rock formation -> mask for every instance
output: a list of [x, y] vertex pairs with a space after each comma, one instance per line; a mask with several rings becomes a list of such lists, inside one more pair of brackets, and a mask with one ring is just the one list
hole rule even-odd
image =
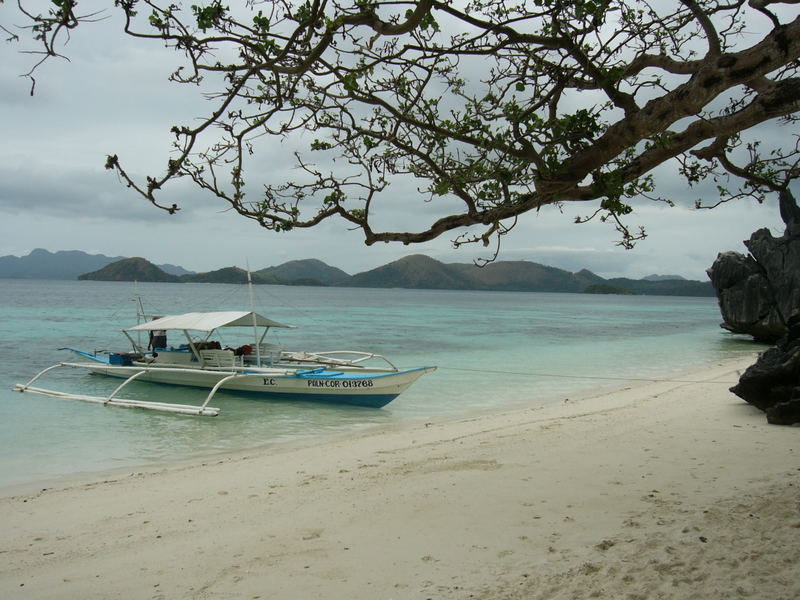
[[749, 403], [765, 411], [769, 423], [786, 425], [800, 423], [800, 315], [796, 314], [790, 320], [790, 329], [788, 334], [775, 346], [762, 353], [755, 364], [749, 367], [741, 376], [738, 384], [731, 388], [732, 392]]
[[759, 341], [774, 343], [787, 333], [787, 322], [791, 314], [800, 307], [800, 211], [792, 195], [787, 189], [780, 193], [780, 211], [786, 225], [785, 235], [775, 239], [766, 227], [754, 232], [749, 240], [744, 242], [750, 254], [745, 256], [737, 252], [722, 252], [707, 273], [716, 291], [723, 319], [722, 327], [736, 333], [749, 334]]
[[707, 272], [717, 293], [724, 322], [723, 327], [737, 333], [746, 333], [761, 341], [777, 342], [775, 346], [762, 353], [755, 364], [747, 368], [731, 391], [749, 403], [766, 412], [768, 422], [775, 424], [800, 424], [800, 210], [789, 190], [780, 192], [780, 214], [786, 225], [785, 234], [775, 239], [767, 229], [757, 230], [745, 244], [750, 253], [747, 257], [735, 252], [722, 252]]

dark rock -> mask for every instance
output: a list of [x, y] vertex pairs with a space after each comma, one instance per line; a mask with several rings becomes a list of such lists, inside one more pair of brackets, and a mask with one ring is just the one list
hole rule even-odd
[[767, 229], [758, 229], [745, 244], [749, 252], [748, 257], [736, 252], [721, 253], [707, 272], [715, 289], [724, 321], [722, 327], [734, 332], [749, 334], [759, 341], [775, 342], [775, 346], [762, 353], [755, 364], [749, 367], [741, 376], [738, 384], [731, 388], [732, 392], [749, 403], [766, 412], [768, 422], [775, 424], [800, 424], [800, 211], [790, 191], [782, 190], [779, 195], [780, 214], [786, 226], [783, 236], [775, 239]]
[[797, 236], [800, 232], [800, 208], [798, 207], [792, 194], [788, 189], [784, 189], [779, 192], [779, 208], [781, 217], [787, 228], [787, 234], [791, 236]]
[[786, 221], [786, 230], [783, 236], [775, 239], [767, 228], [760, 229], [752, 234], [750, 240], [744, 242], [750, 254], [746, 256], [737, 252], [724, 252], [719, 255], [707, 273], [716, 292], [724, 322], [721, 326], [735, 333], [749, 334], [759, 341], [774, 343], [787, 332], [787, 322], [790, 315], [800, 307], [800, 216], [800, 212], [790, 192], [781, 192], [780, 204], [781, 214]]
[[800, 423], [800, 317], [796, 313], [790, 320], [790, 332], [778, 344], [762, 353], [755, 364], [749, 367], [741, 376], [738, 384], [731, 388], [732, 392], [749, 403], [766, 412], [768, 422], [774, 424], [788, 424]]
[[794, 396], [790, 401], [779, 403], [766, 410], [767, 421], [771, 424], [786, 425], [791, 425], [800, 423], [800, 397]]
[[751, 335], [758, 341], [773, 342], [785, 332], [785, 326], [775, 304], [768, 281], [753, 258], [737, 252], [725, 252], [719, 254], [713, 265], [706, 271], [716, 291], [723, 320], [722, 327], [732, 332]]
[[800, 386], [800, 348], [795, 347], [792, 351], [787, 352], [776, 346], [762, 353], [755, 364], [751, 365], [740, 377], [739, 383], [731, 388], [732, 392], [749, 403], [764, 411], [777, 404], [790, 401], [796, 387]]

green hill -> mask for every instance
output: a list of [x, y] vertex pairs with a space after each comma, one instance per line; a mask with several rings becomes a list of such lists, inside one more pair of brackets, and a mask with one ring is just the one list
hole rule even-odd
[[607, 293], [657, 295], [715, 296], [710, 282], [690, 281], [682, 279], [649, 280], [615, 279], [607, 280], [585, 269], [575, 273], [529, 261], [502, 261], [491, 263], [483, 267], [465, 263], [443, 263], [423, 255], [412, 255], [372, 270], [357, 274], [337, 285], [352, 287], [477, 290], [547, 292], [572, 293]]
[[503, 261], [488, 264], [484, 268], [471, 264], [456, 264], [452, 266], [471, 280], [479, 283], [479, 289], [503, 291], [571, 292], [579, 292], [585, 287], [571, 272], [529, 261]]
[[338, 285], [353, 287], [391, 287], [421, 289], [463, 289], [508, 291], [581, 292], [592, 278], [603, 280], [587, 271], [580, 277], [567, 271], [527, 261], [512, 261], [491, 263], [484, 267], [463, 263], [445, 264], [423, 255], [413, 255], [375, 269], [355, 275]]
[[391, 287], [415, 289], [475, 289], [475, 282], [461, 274], [457, 266], [445, 264], [423, 255], [412, 255], [372, 270], [357, 274], [337, 285], [352, 287], [375, 287], [380, 288]]
[[305, 259], [301, 260], [292, 260], [277, 266], [273, 266], [258, 270], [254, 274], [270, 276], [279, 282], [294, 283], [332, 285], [347, 279], [351, 276], [343, 270], [330, 266], [318, 259]]
[[164, 282], [176, 282], [181, 280], [178, 276], [169, 274], [143, 258], [135, 257], [120, 260], [107, 265], [99, 270], [77, 276], [79, 280], [114, 281]]

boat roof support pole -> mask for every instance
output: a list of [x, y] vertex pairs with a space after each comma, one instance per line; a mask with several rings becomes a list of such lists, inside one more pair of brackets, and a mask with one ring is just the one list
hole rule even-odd
[[188, 330], [182, 330], [187, 340], [189, 346], [196, 360], [199, 362], [202, 360], [197, 349], [194, 343], [189, 334]]
[[139, 343], [135, 340], [132, 337], [128, 332], [123, 330], [124, 335], [128, 338], [131, 343], [133, 349], [135, 353], [141, 354], [145, 354], [141, 347]]

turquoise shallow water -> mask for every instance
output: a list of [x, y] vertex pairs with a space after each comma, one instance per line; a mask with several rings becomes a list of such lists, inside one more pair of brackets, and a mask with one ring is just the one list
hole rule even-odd
[[[161, 314], [248, 308], [248, 295], [245, 286], [210, 284], [138, 284], [98, 282], [0, 280], [0, 346], [5, 366], [0, 375], [0, 487], [84, 473], [147, 465], [378, 426], [421, 420], [450, 420], [478, 412], [494, 412], [541, 405], [589, 390], [624, 385], [626, 379], [664, 378], [720, 360], [751, 353], [759, 348], [718, 328], [719, 314], [715, 299], [634, 296], [257, 286], [256, 309], [273, 319], [298, 326], [295, 330], [273, 330], [269, 336], [288, 349], [324, 350], [355, 349], [381, 353], [403, 367], [438, 365], [440, 370], [423, 378], [383, 410], [249, 399], [220, 393], [213, 403], [223, 409], [218, 418], [201, 418], [101, 406], [10, 391], [15, 383], [26, 383], [37, 371], [72, 356], [57, 349], [67, 345], [89, 350], [127, 350], [120, 328], [135, 324], [134, 294], [141, 294], [148, 312]], [[46, 375], [37, 386], [98, 395], [111, 391], [120, 382], [65, 369]], [[206, 396], [200, 391], [140, 383], [126, 389], [125, 396], [196, 404]]]

